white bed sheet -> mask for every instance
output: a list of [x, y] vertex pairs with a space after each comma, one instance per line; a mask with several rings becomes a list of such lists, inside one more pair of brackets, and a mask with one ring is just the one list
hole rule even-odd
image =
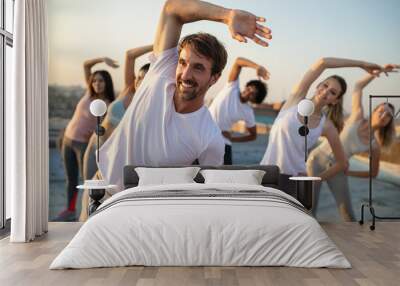
[[350, 264], [344, 256], [313, 217], [288, 204], [255, 198], [215, 198], [209, 197], [155, 198], [115, 202], [122, 198], [138, 192], [172, 190], [194, 190], [205, 193], [209, 189], [232, 191], [247, 190], [262, 191], [279, 195], [299, 204], [295, 199], [276, 189], [261, 186], [230, 184], [198, 184], [194, 183], [159, 186], [145, 186], [128, 189], [111, 197], [100, 206], [99, 210], [103, 209], [86, 222], [72, 240], [51, 264], [50, 269], [108, 267], [135, 265], [156, 266], [278, 266], [351, 268]]

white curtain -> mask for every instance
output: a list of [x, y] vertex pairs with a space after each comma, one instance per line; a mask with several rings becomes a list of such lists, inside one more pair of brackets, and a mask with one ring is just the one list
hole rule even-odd
[[47, 23], [47, 15], [46, 0], [20, 0], [15, 2], [14, 35], [14, 46], [13, 50], [14, 68], [13, 72], [12, 95], [6, 99], [6, 187], [11, 189], [11, 231], [10, 242], [27, 242], [32, 240], [46, 232], [48, 228], [48, 191], [49, 187], [48, 152], [48, 56]]

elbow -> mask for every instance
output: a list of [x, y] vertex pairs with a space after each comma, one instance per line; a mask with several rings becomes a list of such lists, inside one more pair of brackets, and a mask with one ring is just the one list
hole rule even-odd
[[197, 16], [198, 10], [197, 12], [196, 8], [190, 0], [188, 4], [186, 0], [166, 0], [162, 11], [162, 15], [166, 18], [165, 19], [171, 18], [169, 19], [173, 19], [178, 23], [182, 25], [189, 22], [192, 22]]
[[327, 65], [329, 62], [329, 58], [324, 57], [319, 59], [318, 59], [316, 63], [318, 66], [323, 67], [327, 66]]
[[244, 58], [240, 57], [237, 57], [234, 62], [234, 67], [239, 68], [241, 68], [243, 66]]
[[90, 68], [91, 64], [90, 60], [87, 60], [83, 63], [83, 67], [86, 71], [86, 69]]
[[164, 4], [164, 6], [162, 12], [164, 15], [171, 16], [177, 16], [176, 10], [177, 12], [177, 7], [180, 5], [182, 5], [182, 3], [180, 4], [179, 2], [181, 1], [177, 0], [166, 0]]
[[166, 0], [164, 4], [162, 12], [163, 12], [163, 14], [169, 15], [173, 14], [174, 8], [176, 3], [175, 2], [177, 1], [173, 0]]
[[134, 49], [126, 51], [125, 55], [125, 59], [128, 60], [136, 59], [138, 57], [138, 53], [137, 49]]
[[329, 59], [327, 58], [321, 58], [319, 59], [313, 64], [312, 69], [316, 71], [319, 70], [323, 71], [324, 69], [328, 67], [329, 63]]

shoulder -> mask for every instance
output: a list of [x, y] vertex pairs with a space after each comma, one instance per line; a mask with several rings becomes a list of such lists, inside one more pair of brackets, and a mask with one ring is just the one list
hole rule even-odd
[[164, 51], [157, 55], [152, 54], [149, 58], [150, 60], [150, 67], [139, 89], [137, 90], [143, 90], [143, 86], [152, 88], [154, 85], [160, 81], [164, 82], [166, 80], [175, 80], [176, 69], [178, 62], [178, 52], [176, 47], [169, 49]]
[[110, 112], [114, 112], [121, 108], [122, 106], [123, 108], [123, 99], [117, 99], [115, 100], [110, 104], [109, 109]]
[[292, 105], [294, 106], [291, 106], [285, 109], [281, 109], [278, 114], [277, 117], [278, 118], [282, 117], [283, 116], [289, 114], [297, 114], [297, 105]]
[[302, 93], [298, 90], [296, 89], [298, 88], [297, 85], [293, 88], [293, 89], [289, 95], [289, 97], [282, 106], [281, 111], [283, 111], [288, 110], [293, 108], [297, 108], [298, 103], [303, 99], [306, 98], [307, 93]]
[[[338, 132], [335, 126], [331, 120], [327, 118], [325, 118], [325, 121], [324, 121], [322, 134], [325, 136], [331, 136], [337, 134], [338, 134]], [[322, 118], [321, 119], [322, 121]]]
[[178, 58], [178, 53], [177, 46], [173, 48], [169, 49], [162, 52], [156, 55], [154, 53], [149, 56], [150, 63], [150, 67], [149, 71], [152, 70], [156, 70], [162, 67], [163, 65], [168, 64], [177, 64]]
[[92, 101], [93, 99], [92, 97], [89, 89], [87, 89], [84, 94], [81, 98], [80, 101]]
[[79, 99], [77, 106], [79, 106], [80, 107], [89, 105], [94, 99], [91, 95], [89, 90], [87, 90], [83, 96]]
[[240, 81], [236, 80], [234, 81], [228, 82], [225, 84], [220, 92], [220, 93], [222, 97], [229, 96], [233, 93], [237, 93], [240, 91], [239, 82]]
[[228, 88], [239, 88], [240, 84], [239, 79], [237, 79], [233, 81], [228, 81], [226, 85], [224, 85]]

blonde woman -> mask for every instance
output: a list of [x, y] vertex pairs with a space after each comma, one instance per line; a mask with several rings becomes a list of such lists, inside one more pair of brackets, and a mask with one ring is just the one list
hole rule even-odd
[[[261, 164], [265, 165], [270, 164], [279, 166], [283, 174], [295, 176], [306, 173], [306, 165], [304, 161], [304, 137], [300, 136], [298, 130], [303, 124], [303, 119], [297, 112], [297, 105], [309, 92], [310, 87], [325, 70], [331, 68], [356, 67], [361, 68], [372, 74], [376, 70], [381, 70], [381, 66], [371, 63], [349, 59], [333, 58], [322, 58], [315, 63], [305, 74], [299, 84], [295, 86], [288, 100], [283, 106], [274, 123], [269, 135], [269, 143]], [[309, 118], [309, 132], [308, 137], [309, 149], [315, 144], [320, 136], [326, 137], [333, 152], [335, 159], [335, 163], [319, 175], [324, 180], [329, 178], [346, 169], [348, 164], [340, 142], [338, 131], [342, 129], [343, 123], [342, 101], [347, 87], [345, 80], [341, 77], [337, 75], [333, 75], [320, 82], [317, 86], [312, 98], [315, 108], [314, 112]]]

